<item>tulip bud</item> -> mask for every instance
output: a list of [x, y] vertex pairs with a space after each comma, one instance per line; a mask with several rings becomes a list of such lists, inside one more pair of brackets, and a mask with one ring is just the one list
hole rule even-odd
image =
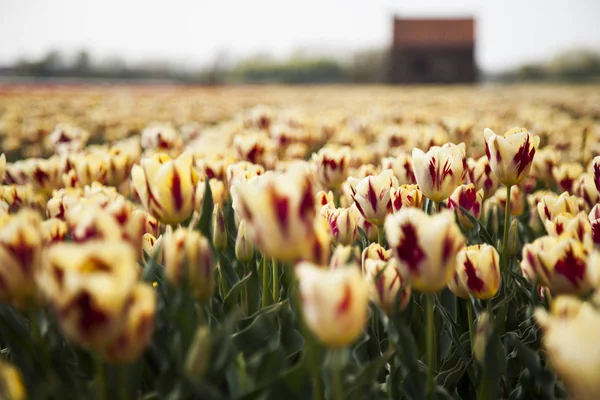
[[578, 179], [574, 182], [573, 187], [573, 192], [583, 200], [585, 208], [588, 212], [599, 202], [600, 198], [599, 192], [596, 190], [594, 179], [592, 175], [585, 173], [580, 175]]
[[161, 245], [162, 235], [157, 240], [153, 235], [149, 233], [145, 233], [142, 238], [142, 255], [141, 259], [144, 260], [146, 258], [144, 254], [145, 252], [150, 258], [154, 257], [156, 251], [161, 251], [157, 255], [157, 260], [161, 260], [162, 256], [162, 252]]
[[329, 213], [328, 220], [332, 235], [337, 244], [352, 245], [356, 240], [358, 232], [358, 216], [353, 212], [351, 208], [338, 208]]
[[495, 134], [491, 129], [487, 128], [483, 131], [486, 142], [486, 154], [490, 162], [490, 166], [493, 172], [501, 183], [507, 186], [515, 185], [522, 181], [529, 173], [534, 156], [540, 140], [539, 136], [533, 136], [524, 128], [513, 128], [509, 130], [502, 136]]
[[185, 153], [173, 161], [165, 154], [142, 159], [141, 165], [135, 165], [132, 170], [132, 184], [144, 207], [162, 223], [174, 225], [182, 222], [189, 217], [194, 209], [195, 201], [195, 192], [197, 181], [197, 176], [192, 167], [193, 160], [190, 154]]
[[81, 187], [92, 184], [94, 182], [106, 183], [108, 179], [109, 169], [109, 160], [104, 152], [102, 153], [74, 154], [68, 157], [71, 169], [66, 172], [62, 179], [66, 187]]
[[567, 213], [575, 215], [581, 211], [577, 196], [571, 196], [568, 192], [564, 192], [559, 195], [554, 194], [543, 197], [537, 205], [537, 208], [540, 218], [544, 224], [549, 220], [553, 220], [558, 214]]
[[199, 326], [196, 331], [191, 345], [186, 358], [185, 367], [185, 372], [188, 377], [197, 378], [201, 378], [207, 370], [209, 366], [211, 355], [211, 342], [210, 329], [206, 326]]
[[388, 243], [399, 263], [399, 269], [401, 274], [410, 278], [412, 286], [421, 292], [430, 293], [438, 292], [445, 287], [454, 274], [457, 254], [464, 244], [465, 240], [455, 222], [453, 212], [444, 211], [431, 217], [419, 209], [413, 208], [407, 208], [389, 216], [385, 223], [385, 231]]
[[464, 181], [467, 171], [467, 162], [465, 156], [465, 147], [464, 143], [457, 145], [451, 143], [447, 143], [441, 147], [435, 146], [430, 148], [427, 153], [417, 148], [413, 149], [412, 160], [415, 177], [420, 189], [426, 197], [433, 201], [438, 202], [446, 200], [459, 185]]
[[334, 250], [329, 263], [329, 268], [334, 269], [345, 266], [357, 266], [360, 262], [361, 255], [358, 247], [341, 245], [338, 245]]
[[517, 254], [519, 249], [519, 242], [520, 242], [519, 238], [518, 219], [513, 219], [511, 223], [509, 228], [508, 239], [506, 246], [507, 246], [507, 254], [513, 256]]
[[27, 399], [26, 389], [25, 388], [20, 371], [13, 365], [3, 359], [0, 359], [0, 398], [10, 400], [23, 400]]
[[47, 245], [58, 242], [63, 242], [67, 234], [67, 224], [63, 221], [57, 218], [51, 218], [47, 220], [42, 222], [40, 226], [41, 230], [41, 235], [43, 244], [47, 246]]
[[217, 251], [223, 251], [227, 246], [227, 230], [225, 224], [225, 220], [222, 209], [219, 205], [215, 205], [213, 209], [212, 227], [213, 241], [215, 247]]
[[400, 274], [397, 267], [397, 260], [393, 259], [386, 261], [367, 259], [365, 267], [366, 274], [369, 285], [369, 291], [371, 300], [384, 310], [389, 315], [393, 314], [396, 296], [399, 296], [398, 309], [403, 310], [408, 304], [410, 300], [411, 290], [410, 286], [407, 286], [405, 280]]
[[456, 272], [463, 287], [474, 297], [485, 300], [489, 300], [496, 294], [499, 289], [501, 280], [499, 262], [499, 254], [493, 246], [486, 244], [480, 244], [467, 247], [458, 252]]
[[448, 208], [456, 210], [460, 224], [467, 229], [473, 228], [473, 224], [461, 208], [461, 207], [465, 209], [476, 219], [480, 217], [483, 201], [483, 190], [476, 191], [475, 187], [472, 183], [467, 185], [459, 185], [448, 199]]
[[539, 272], [542, 283], [550, 288], [553, 293], [557, 294], [566, 293], [576, 293], [583, 294], [587, 292], [591, 289], [591, 282], [590, 271], [586, 265], [588, 253], [583, 244], [574, 238], [564, 235], [557, 237], [552, 237], [548, 242], [548, 247], [538, 253], [540, 264]]
[[368, 285], [357, 268], [324, 269], [307, 262], [303, 262], [294, 267], [298, 278], [300, 295], [302, 300], [302, 311], [307, 325], [320, 341], [330, 347], [345, 347], [354, 342], [362, 334], [368, 315]]
[[320, 210], [323, 207], [329, 205], [334, 205], [334, 195], [332, 191], [326, 192], [321, 190], [316, 193], [315, 198], [315, 203], [316, 207]]
[[477, 190], [483, 190], [483, 195], [484, 199], [487, 199], [495, 193], [499, 185], [499, 181], [493, 173], [490, 166], [487, 156], [483, 156], [476, 160], [469, 158], [467, 160], [467, 167], [468, 171], [467, 175], [468, 181], [474, 185]]
[[540, 234], [544, 232], [544, 228], [543, 223], [537, 211], [537, 205], [541, 200], [544, 197], [548, 195], [552, 195], [553, 193], [549, 191], [541, 190], [528, 195], [527, 194], [526, 200], [528, 204], [529, 208], [529, 217], [528, 224], [532, 229], [535, 233]]
[[182, 228], [179, 228], [174, 231], [168, 231], [164, 236], [163, 248], [165, 272], [168, 282], [175, 287], [179, 287], [184, 277], [184, 272], [187, 272], [187, 282], [195, 297], [201, 300], [211, 297], [214, 289], [213, 256], [209, 241], [198, 232]]
[[595, 399], [600, 391], [600, 383], [597, 378], [597, 373], [600, 369], [600, 346], [597, 339], [597, 333], [600, 328], [600, 312], [588, 303], [582, 303], [578, 312], [565, 315], [553, 315], [541, 308], [535, 309], [534, 316], [542, 332], [542, 345], [545, 350], [549, 366], [554, 370], [565, 385], [570, 398], [577, 399]]
[[[518, 186], [512, 186], [510, 194], [510, 212], [512, 216], [516, 217], [522, 215], [525, 210], [525, 195]], [[498, 189], [493, 198], [498, 204], [501, 210], [504, 211], [506, 208], [506, 187]]]
[[366, 274], [366, 264], [367, 260], [371, 259], [375, 260], [386, 261], [390, 260], [392, 256], [392, 250], [387, 250], [383, 247], [377, 243], [373, 243], [366, 247], [363, 251], [361, 257], [361, 263], [363, 274]]
[[117, 242], [94, 241], [83, 244], [65, 243], [55, 244], [47, 249], [41, 271], [37, 278], [37, 284], [54, 311], [61, 330], [69, 340], [79, 344], [103, 348], [112, 341], [121, 330], [125, 321], [126, 312], [130, 305], [130, 294], [138, 278], [137, 254], [130, 245]]
[[8, 219], [0, 228], [0, 301], [14, 300], [18, 302], [33, 298], [36, 294], [36, 287], [34, 278], [38, 270], [41, 259], [42, 237], [41, 232], [41, 219], [38, 214], [33, 211], [25, 209]]
[[409, 207], [422, 208], [423, 202], [423, 194], [417, 185], [403, 185], [397, 188], [390, 188], [390, 195], [392, 206], [393, 213], [399, 210], [404, 207]]
[[410, 154], [400, 154], [399, 156], [393, 157], [382, 158], [381, 162], [382, 170], [392, 169], [395, 176], [397, 178], [400, 185], [414, 185], [416, 181], [412, 165], [412, 158]]
[[354, 203], [361, 214], [366, 220], [376, 225], [382, 225], [386, 217], [391, 210], [390, 188], [398, 186], [398, 182], [392, 170], [386, 170], [376, 176], [369, 176], [360, 180], [351, 177], [349, 180], [353, 195]]
[[481, 312], [477, 318], [475, 325], [475, 334], [472, 347], [474, 356], [477, 361], [483, 366], [485, 362], [485, 356], [488, 340], [492, 333], [492, 327], [490, 321], [489, 314], [486, 312]]
[[103, 349], [103, 355], [109, 362], [116, 363], [130, 363], [137, 359], [150, 340], [153, 329], [156, 310], [156, 293], [152, 287], [143, 283], [137, 283], [133, 288], [128, 303], [124, 324], [113, 340]]
[[313, 154], [312, 159], [318, 181], [325, 187], [329, 189], [337, 189], [347, 177], [350, 158], [350, 152], [348, 147], [323, 147], [318, 152]]
[[552, 169], [552, 174], [558, 188], [562, 192], [566, 192], [573, 193], [573, 184], [577, 178], [584, 173], [584, 167], [579, 163], [564, 163], [556, 166]]
[[254, 182], [239, 182], [234, 185], [238, 203], [234, 207], [252, 228], [253, 235], [257, 248], [268, 258], [273, 258], [279, 261], [287, 261], [292, 262], [312, 252], [312, 246], [314, 242], [314, 222], [316, 215], [312, 185], [310, 178], [304, 170], [295, 169], [286, 173], [274, 173], [260, 177], [261, 179]]
[[252, 260], [254, 256], [255, 249], [253, 240], [250, 233], [247, 222], [245, 220], [241, 220], [238, 229], [235, 247], [235, 251], [236, 257], [240, 262], [248, 262]]

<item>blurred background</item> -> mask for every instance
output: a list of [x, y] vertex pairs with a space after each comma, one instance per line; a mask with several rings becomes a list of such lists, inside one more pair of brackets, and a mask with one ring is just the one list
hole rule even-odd
[[293, 84], [322, 83], [450, 83], [530, 81], [599, 82], [600, 75], [600, 0], [508, 0], [500, 1], [468, 0], [330, 0], [326, 1], [230, 0], [209, 1], [173, 0], [168, 1], [114, 0], [92, 1], [70, 0], [0, 0], [0, 81], [120, 82], [212, 84], [270, 83]]

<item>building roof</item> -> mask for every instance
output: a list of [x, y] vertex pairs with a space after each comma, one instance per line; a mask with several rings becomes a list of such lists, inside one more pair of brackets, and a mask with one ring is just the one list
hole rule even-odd
[[394, 23], [394, 33], [393, 42], [394, 46], [444, 47], [461, 46], [474, 44], [475, 40], [474, 26], [475, 22], [473, 18], [450, 19], [409, 19], [395, 18]]

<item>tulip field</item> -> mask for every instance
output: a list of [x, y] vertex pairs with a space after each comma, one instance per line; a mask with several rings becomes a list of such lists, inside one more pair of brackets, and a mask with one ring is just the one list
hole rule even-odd
[[466, 399], [600, 399], [600, 86], [520, 86], [465, 87], [370, 87], [0, 86], [0, 399], [260, 399]]

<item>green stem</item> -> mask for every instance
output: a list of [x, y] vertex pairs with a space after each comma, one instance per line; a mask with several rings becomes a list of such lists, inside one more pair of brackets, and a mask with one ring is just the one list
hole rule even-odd
[[501, 261], [501, 268], [503, 273], [506, 271], [507, 267], [506, 265], [508, 256], [508, 237], [510, 226], [511, 219], [510, 206], [510, 200], [511, 190], [512, 186], [506, 186], [506, 199], [504, 221], [504, 227], [502, 248]]
[[467, 299], [467, 308], [468, 318], [469, 336], [470, 340], [471, 348], [473, 348], [474, 342], [474, 334], [473, 321], [474, 323], [473, 314], [473, 306], [470, 300], [471, 299]]
[[266, 257], [263, 257], [262, 264], [262, 280], [263, 278], [262, 287], [262, 308], [268, 307], [269, 303], [269, 287], [268, 282], [269, 284], [268, 263]]
[[343, 369], [343, 353], [345, 349], [330, 349], [331, 364], [332, 370], [333, 389], [332, 396], [333, 400], [343, 400], [344, 398], [342, 379]]
[[128, 392], [128, 385], [129, 381], [127, 371], [127, 367], [126, 365], [122, 365], [118, 367], [119, 371], [119, 380], [120, 378], [119, 387], [119, 395], [121, 400], [125, 400], [129, 399]]
[[104, 363], [102, 357], [98, 354], [94, 354], [95, 362], [95, 375], [96, 391], [98, 396], [98, 400], [106, 400], [106, 388], [104, 370]]
[[379, 225], [378, 225], [377, 226], [378, 244], [383, 247], [384, 246], [383, 241], [383, 226]]
[[289, 299], [293, 299], [294, 306], [293, 309], [297, 314], [300, 331], [305, 340], [306, 357], [311, 374], [312, 386], [312, 400], [323, 400], [323, 387], [320, 374], [321, 368], [315, 356], [314, 348], [315, 344], [312, 334], [306, 324], [302, 310], [302, 306], [298, 284], [296, 275], [294, 271], [292, 271], [290, 289], [293, 292]]
[[38, 317], [37, 310], [33, 304], [29, 316], [31, 329], [33, 332], [34, 339], [36, 343], [39, 347], [43, 364], [44, 374], [50, 366], [50, 362], [46, 348], [46, 346], [42, 336], [41, 329], [41, 325]]
[[426, 392], [428, 400], [432, 400], [434, 397], [434, 382], [435, 354], [436, 350], [435, 345], [435, 332], [434, 309], [434, 300], [433, 298], [434, 294], [426, 294], [426, 318], [427, 340], [427, 357], [428, 361], [427, 366], [427, 381]]
[[431, 201], [433, 200], [427, 199], [427, 203], [426, 212], [429, 216], [430, 215], [432, 214], [433, 204], [435, 202]]
[[337, 190], [333, 190], [334, 198], [334, 204], [336, 208], [339, 208], [341, 203], [340, 200], [340, 189], [335, 189]]
[[277, 303], [279, 300], [279, 267], [277, 261], [273, 258], [272, 263], [273, 281], [272, 294], [274, 303]]

